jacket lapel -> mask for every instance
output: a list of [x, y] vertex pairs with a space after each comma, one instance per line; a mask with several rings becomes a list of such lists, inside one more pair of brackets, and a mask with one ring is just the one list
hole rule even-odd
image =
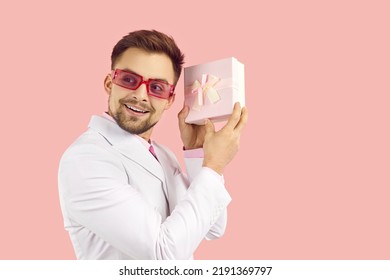
[[134, 162], [141, 166], [164, 183], [164, 173], [160, 164], [154, 157], [136, 137], [136, 136], [122, 129], [114, 122], [101, 116], [92, 116], [91, 120], [88, 127], [102, 135], [111, 145], [123, 155]]

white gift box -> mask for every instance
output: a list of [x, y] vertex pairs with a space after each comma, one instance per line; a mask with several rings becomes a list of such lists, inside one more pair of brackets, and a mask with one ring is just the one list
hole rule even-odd
[[214, 122], [223, 121], [227, 120], [231, 114], [235, 103], [240, 101], [241, 107], [245, 105], [245, 84], [244, 65], [233, 57], [223, 59], [184, 68], [185, 104], [191, 109], [185, 121], [191, 124], [204, 124], [205, 119], [209, 119]]

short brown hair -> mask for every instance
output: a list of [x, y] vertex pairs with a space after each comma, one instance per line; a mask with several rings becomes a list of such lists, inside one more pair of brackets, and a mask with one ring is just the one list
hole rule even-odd
[[183, 63], [184, 65], [184, 54], [180, 50], [176, 44], [173, 38], [165, 34], [155, 30], [140, 30], [132, 32], [125, 36], [117, 43], [113, 49], [111, 57], [111, 69], [113, 70], [116, 62], [123, 52], [132, 47], [142, 49], [148, 52], [155, 53], [163, 53], [167, 55], [171, 60], [173, 65], [173, 69], [175, 74], [175, 84], [176, 84], [181, 74], [182, 68]]

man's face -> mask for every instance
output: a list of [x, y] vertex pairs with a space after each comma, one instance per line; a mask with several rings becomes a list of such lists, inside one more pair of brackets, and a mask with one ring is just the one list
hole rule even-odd
[[[174, 100], [174, 95], [167, 100], [154, 97], [147, 94], [147, 88], [144, 83], [137, 90], [132, 90], [126, 89], [112, 83], [112, 78], [110, 73], [106, 78], [104, 84], [106, 92], [109, 94], [109, 113], [117, 122], [121, 128], [133, 134], [136, 134], [148, 140], [149, 140], [153, 127], [160, 119], [164, 111], [170, 107]], [[120, 56], [115, 65], [115, 69], [129, 70], [144, 77], [144, 80], [153, 79], [158, 79], [165, 80], [170, 84], [174, 84], [174, 72], [172, 63], [169, 57], [165, 54], [153, 53], [148, 53], [143, 50], [136, 48], [129, 48]]]

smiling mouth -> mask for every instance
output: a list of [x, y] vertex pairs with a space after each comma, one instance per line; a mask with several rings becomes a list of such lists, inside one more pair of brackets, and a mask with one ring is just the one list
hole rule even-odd
[[132, 111], [138, 113], [143, 114], [148, 113], [151, 111], [142, 110], [138, 108], [134, 107], [130, 105], [125, 104], [126, 107]]

